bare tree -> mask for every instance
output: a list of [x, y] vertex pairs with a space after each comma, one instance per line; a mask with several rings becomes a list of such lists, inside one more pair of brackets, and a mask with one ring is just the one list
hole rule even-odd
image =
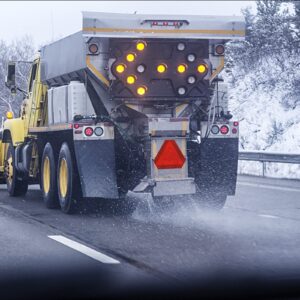
[[[5, 80], [7, 65], [9, 61], [28, 61], [32, 60], [34, 53], [32, 38], [28, 36], [26, 36], [21, 39], [15, 41], [11, 43], [7, 43], [0, 39], [0, 118], [5, 115], [6, 110], [10, 110], [17, 114], [19, 110], [19, 106], [23, 99], [23, 95], [19, 93], [13, 97], [8, 90], [5, 85]], [[21, 64], [17, 64], [16, 73], [16, 80], [18, 87], [19, 87], [25, 90], [27, 89], [27, 83], [30, 66], [29, 64], [19, 63]]]

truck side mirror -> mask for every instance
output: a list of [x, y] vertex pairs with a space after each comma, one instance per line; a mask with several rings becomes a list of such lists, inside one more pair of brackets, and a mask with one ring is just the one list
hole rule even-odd
[[14, 62], [9, 62], [8, 65], [7, 71], [7, 75], [5, 80], [5, 84], [11, 91], [11, 93], [15, 94], [16, 92], [16, 83], [15, 79], [16, 67], [16, 63]]

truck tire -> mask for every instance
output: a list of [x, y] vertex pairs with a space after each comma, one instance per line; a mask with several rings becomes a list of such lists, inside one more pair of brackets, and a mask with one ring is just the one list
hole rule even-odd
[[73, 162], [72, 155], [69, 148], [67, 143], [63, 143], [60, 150], [58, 161], [57, 174], [57, 178], [58, 194], [59, 202], [62, 212], [69, 214], [75, 212], [78, 202], [79, 198], [79, 194], [78, 187], [80, 183], [76, 184], [76, 178], [75, 178]]
[[11, 143], [10, 144], [8, 148], [5, 160], [5, 176], [6, 180], [7, 188], [9, 195], [13, 197], [22, 196], [26, 194], [28, 189], [28, 184], [27, 180], [23, 179], [18, 172], [15, 167], [15, 149]]
[[57, 189], [56, 170], [57, 160], [54, 153], [53, 148], [50, 143], [47, 143], [44, 148], [41, 165], [41, 188], [43, 196], [43, 200], [47, 208], [55, 208], [59, 206]]

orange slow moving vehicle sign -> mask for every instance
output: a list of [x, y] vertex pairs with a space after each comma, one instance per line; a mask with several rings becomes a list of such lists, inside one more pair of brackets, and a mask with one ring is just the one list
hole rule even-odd
[[171, 169], [182, 168], [186, 160], [186, 159], [179, 148], [175, 140], [165, 140], [154, 161], [155, 164], [158, 169]]

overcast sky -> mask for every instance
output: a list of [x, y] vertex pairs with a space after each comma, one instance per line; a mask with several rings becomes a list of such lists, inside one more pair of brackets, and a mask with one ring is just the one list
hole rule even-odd
[[81, 11], [88, 11], [132, 13], [137, 12], [137, 13], [166, 14], [227, 15], [241, 15], [241, 9], [250, 6], [255, 8], [255, 2], [251, 1], [49, 1], [45, 2], [41, 1], [0, 1], [0, 39], [8, 41], [23, 37], [25, 34], [32, 36], [36, 47], [40, 45], [68, 35], [80, 30], [82, 25]]

